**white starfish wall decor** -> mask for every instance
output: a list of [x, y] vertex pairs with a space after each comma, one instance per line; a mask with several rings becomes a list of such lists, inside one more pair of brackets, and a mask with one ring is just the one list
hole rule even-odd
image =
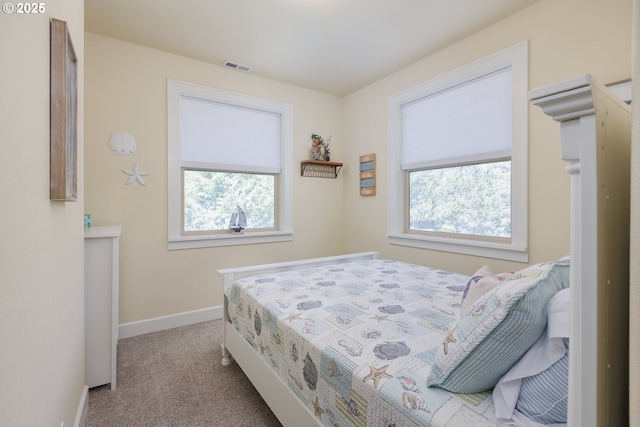
[[122, 172], [129, 176], [126, 185], [130, 185], [137, 181], [140, 185], [146, 186], [143, 177], [149, 175], [149, 173], [141, 170], [138, 164], [136, 162], [131, 170], [122, 170]]

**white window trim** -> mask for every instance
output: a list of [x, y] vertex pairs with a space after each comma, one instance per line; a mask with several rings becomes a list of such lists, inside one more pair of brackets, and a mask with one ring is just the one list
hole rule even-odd
[[[528, 262], [527, 239], [527, 184], [528, 84], [528, 42], [524, 41], [514, 46], [440, 76], [390, 97], [388, 104], [389, 132], [389, 191], [388, 214], [388, 242], [393, 244], [523, 262]], [[512, 234], [510, 243], [498, 243], [481, 240], [407, 233], [405, 229], [406, 216], [405, 183], [404, 172], [401, 168], [401, 113], [402, 105], [497, 70], [507, 66], [512, 66], [513, 86], [513, 107], [512, 180]]]
[[[168, 136], [168, 250], [211, 247], [289, 241], [293, 240], [293, 187], [292, 149], [293, 109], [292, 105], [179, 81], [167, 79]], [[279, 230], [247, 232], [241, 235], [225, 234], [215, 234], [181, 235], [182, 209], [182, 187], [180, 158], [179, 99], [183, 95], [278, 113], [282, 118], [281, 172], [279, 176], [278, 212]]]

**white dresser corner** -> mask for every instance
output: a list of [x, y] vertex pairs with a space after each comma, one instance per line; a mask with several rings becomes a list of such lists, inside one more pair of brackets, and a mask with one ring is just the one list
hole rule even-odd
[[121, 226], [94, 226], [85, 229], [84, 252], [85, 280], [85, 383], [90, 388], [110, 383], [112, 390], [116, 388], [116, 375], [119, 311], [118, 307], [119, 297], [119, 240], [121, 233]]

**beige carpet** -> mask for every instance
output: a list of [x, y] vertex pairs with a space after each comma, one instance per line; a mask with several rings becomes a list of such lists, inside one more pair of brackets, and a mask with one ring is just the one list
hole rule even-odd
[[201, 426], [277, 426], [281, 425], [236, 363], [226, 368], [221, 365], [221, 320], [218, 320], [120, 340], [118, 348], [117, 389], [112, 391], [109, 385], [94, 388], [89, 390], [89, 409], [84, 427]]

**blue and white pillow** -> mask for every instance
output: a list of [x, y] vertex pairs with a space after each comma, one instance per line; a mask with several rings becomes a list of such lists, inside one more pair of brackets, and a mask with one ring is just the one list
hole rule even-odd
[[549, 302], [549, 314], [547, 331], [543, 336], [499, 382], [493, 392], [496, 420], [500, 424], [511, 425], [517, 422], [522, 414], [541, 425], [567, 423], [569, 354], [570, 316], [570, 290], [566, 289], [557, 293]]
[[535, 375], [523, 378], [515, 409], [533, 420], [543, 425], [567, 422], [568, 402], [569, 345], [569, 341], [566, 337], [563, 341], [566, 349], [565, 354], [562, 358], [545, 370]]
[[536, 342], [544, 334], [547, 324], [549, 300], [559, 291], [569, 287], [569, 260], [534, 265], [510, 276], [502, 283], [480, 298], [465, 312], [445, 338], [438, 352], [426, 384], [458, 393], [475, 393], [492, 389], [507, 372]]

